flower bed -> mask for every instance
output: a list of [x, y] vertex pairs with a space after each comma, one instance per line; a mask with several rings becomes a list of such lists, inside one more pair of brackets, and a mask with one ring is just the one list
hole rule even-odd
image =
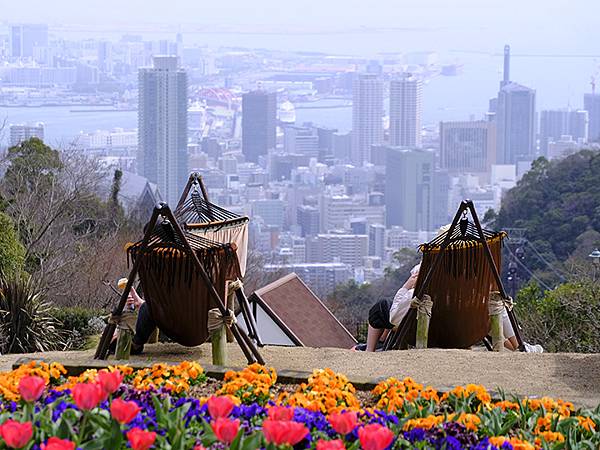
[[278, 390], [276, 371], [255, 364], [239, 372], [228, 372], [222, 385], [207, 395], [203, 391], [207, 378], [197, 363], [185, 362], [177, 366], [158, 365], [137, 371], [123, 365], [100, 371], [90, 370], [77, 377], [66, 378], [64, 368], [58, 364], [28, 364], [13, 371], [0, 374], [0, 448], [20, 448], [49, 450], [74, 449], [176, 449], [229, 448], [243, 450], [258, 448], [366, 449], [371, 450], [417, 448], [422, 449], [486, 449], [580, 448], [595, 449], [600, 448], [600, 410], [576, 410], [571, 403], [549, 399], [494, 398], [481, 386], [467, 385], [442, 394], [409, 379], [399, 380], [391, 378], [379, 384], [369, 396], [359, 396], [346, 377], [328, 370], [315, 370], [309, 380], [290, 391]]

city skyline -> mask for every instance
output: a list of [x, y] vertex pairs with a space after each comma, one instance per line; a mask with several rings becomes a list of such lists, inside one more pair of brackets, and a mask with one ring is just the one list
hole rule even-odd
[[[301, 270], [311, 286], [326, 294], [339, 282], [376, 280], [393, 264], [395, 251], [429, 240], [450, 220], [462, 198], [472, 198], [482, 218], [487, 211], [500, 209], [505, 192], [515, 186], [537, 157], [561, 158], [587, 145], [585, 127], [594, 135], [600, 124], [593, 79], [600, 75], [587, 48], [572, 46], [567, 53], [551, 39], [538, 43], [548, 32], [535, 30], [536, 18], [528, 22], [535, 37], [524, 43], [518, 32], [505, 39], [496, 23], [471, 21], [481, 13], [505, 19], [508, 11], [495, 8], [449, 9], [430, 0], [428, 14], [407, 25], [407, 18], [425, 10], [421, 6], [404, 9], [382, 4], [361, 23], [327, 24], [325, 18], [334, 13], [339, 20], [348, 10], [323, 4], [322, 11], [300, 10], [296, 18], [271, 16], [264, 24], [247, 15], [248, 24], [235, 25], [243, 8], [232, 9], [230, 21], [207, 24], [173, 20], [171, 7], [156, 27], [143, 22], [154, 3], [128, 25], [118, 22], [135, 2], [118, 9], [118, 18], [87, 26], [66, 20], [61, 24], [31, 20], [0, 23], [0, 115], [5, 115], [12, 144], [42, 133], [49, 145], [76, 150], [98, 161], [107, 172], [119, 167], [126, 182], [125, 210], [132, 211], [141, 197], [147, 206], [164, 199], [174, 207], [190, 170], [200, 173], [213, 203], [251, 218], [247, 235], [252, 249], [263, 256], [273, 270]], [[382, 12], [404, 14], [393, 24], [375, 20]], [[449, 22], [461, 11], [461, 20], [445, 26], [439, 15], [445, 11]], [[515, 16], [513, 21], [503, 23], [506, 31], [524, 18]], [[324, 280], [316, 275], [331, 269], [335, 275]], [[220, 10], [208, 8], [207, 18]], [[579, 113], [587, 104], [589, 112]]]

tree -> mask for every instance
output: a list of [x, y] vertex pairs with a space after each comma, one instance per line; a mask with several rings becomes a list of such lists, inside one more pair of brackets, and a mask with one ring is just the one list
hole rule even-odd
[[34, 276], [49, 300], [59, 304], [94, 306], [107, 300], [100, 281], [120, 277], [126, 270], [126, 260], [122, 255], [122, 245], [131, 239], [132, 233], [117, 201], [120, 179], [117, 173], [113, 180], [112, 198], [106, 188], [107, 171], [95, 161], [85, 157], [79, 153], [54, 150], [35, 137], [9, 149], [5, 163], [6, 173], [0, 184], [0, 197], [3, 210], [13, 220], [17, 232], [25, 249], [25, 269]]
[[3, 276], [11, 276], [21, 271], [23, 267], [25, 259], [25, 249], [19, 239], [11, 219], [8, 215], [0, 212], [0, 274]]
[[[536, 272], [553, 285], [561, 279], [554, 272], [564, 270], [564, 263], [576, 252], [586, 251], [578, 248], [582, 241], [582, 236], [591, 231], [600, 233], [600, 150], [582, 150], [563, 159], [549, 161], [542, 157], [533, 162], [531, 170], [527, 172], [514, 188], [507, 192], [502, 202], [502, 206], [495, 217], [491, 214], [485, 218], [491, 220], [495, 229], [516, 228], [526, 228], [526, 238], [532, 243], [537, 251], [526, 252], [525, 265]], [[556, 267], [549, 268], [547, 262]], [[541, 259], [536, 253], [541, 253]]]

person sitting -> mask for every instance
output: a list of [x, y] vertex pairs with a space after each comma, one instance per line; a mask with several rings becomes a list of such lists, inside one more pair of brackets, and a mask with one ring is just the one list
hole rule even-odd
[[[369, 312], [367, 340], [366, 345], [362, 344], [355, 347], [358, 350], [365, 350], [369, 352], [373, 352], [381, 348], [390, 331], [398, 327], [409, 310], [417, 280], [420, 267], [420, 263], [412, 268], [408, 279], [404, 284], [396, 293], [392, 301], [388, 299], [381, 299], [371, 307]], [[518, 351], [518, 344], [515, 333], [509, 318], [506, 308], [503, 312], [503, 330], [505, 339], [504, 346], [509, 350], [514, 351]], [[534, 345], [524, 342], [525, 347], [527, 352], [541, 353], [544, 349], [539, 345]]]

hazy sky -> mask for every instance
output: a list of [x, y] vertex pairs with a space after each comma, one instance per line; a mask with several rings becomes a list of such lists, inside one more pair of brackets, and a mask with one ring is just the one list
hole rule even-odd
[[518, 23], [530, 23], [536, 31], [543, 26], [550, 33], [581, 25], [586, 26], [596, 22], [600, 8], [598, 0], [370, 0], [147, 0], [0, 0], [2, 16], [7, 21], [31, 20], [62, 23], [75, 22], [79, 23], [118, 22], [141, 23], [207, 23], [282, 24], [307, 27], [328, 25], [371, 26], [410, 26], [467, 24], [491, 27], [512, 18]]
[[500, 42], [511, 42], [528, 51], [554, 50], [593, 51], [599, 47], [600, 35], [597, 22], [600, 15], [600, 0], [333, 0], [68, 0], [0, 0], [0, 18], [6, 22], [20, 21], [45, 22], [54, 25], [90, 25], [97, 29], [113, 30], [119, 27], [133, 27], [146, 24], [223, 27], [238, 25], [253, 31], [262, 25], [268, 30], [290, 29], [298, 32], [331, 29], [345, 30], [360, 27], [390, 27], [427, 29], [432, 46], [441, 45], [453, 39], [455, 33], [460, 33], [463, 40], [476, 46], [489, 39], [495, 47]]
[[[600, 0], [0, 0], [0, 21], [6, 25], [11, 22], [40, 22], [49, 24], [52, 33], [75, 39], [99, 37], [116, 41], [124, 33], [142, 34], [145, 39], [174, 39], [174, 31], [180, 24], [186, 45], [233, 46], [287, 50], [301, 50], [370, 56], [385, 52], [438, 51], [446, 62], [455, 58], [465, 62], [464, 90], [456, 90], [457, 99], [442, 99], [450, 106], [466, 98], [484, 109], [484, 103], [497, 89], [502, 61], [500, 55], [504, 44], [510, 44], [515, 57], [511, 66], [513, 79], [538, 89], [539, 107], [581, 106], [582, 93], [588, 89], [591, 74], [600, 75]], [[440, 88], [440, 95], [448, 96], [449, 87]], [[599, 57], [568, 57], [574, 55], [595, 55]]]

